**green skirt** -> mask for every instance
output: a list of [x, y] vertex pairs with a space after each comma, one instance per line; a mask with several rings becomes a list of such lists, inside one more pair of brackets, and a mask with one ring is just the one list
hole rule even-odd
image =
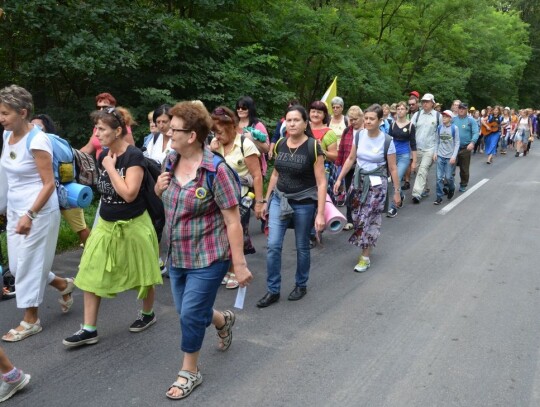
[[149, 215], [146, 211], [141, 215], [132, 219], [124, 221], [109, 222], [99, 218], [86, 243], [75, 282], [76, 286], [82, 290], [93, 293], [100, 297], [113, 298], [118, 293], [129, 290], [137, 290], [139, 299], [145, 299], [149, 289], [157, 284], [163, 284], [159, 264], [159, 254], [157, 237]]

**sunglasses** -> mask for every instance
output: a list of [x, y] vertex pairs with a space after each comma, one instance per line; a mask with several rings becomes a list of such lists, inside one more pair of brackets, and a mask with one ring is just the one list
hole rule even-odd
[[106, 107], [103, 109], [105, 113], [113, 115], [120, 125], [120, 127], [125, 127], [125, 124], [123, 119], [121, 115], [119, 114], [118, 113], [115, 107]]
[[233, 122], [233, 120], [226, 111], [222, 108], [216, 108], [212, 113], [213, 119], [215, 115], [216, 117], [214, 118], [218, 118], [223, 121]]
[[96, 106], [96, 109], [99, 110], [103, 110], [109, 108], [113, 107], [112, 106], [106, 105], [104, 106]]
[[238, 105], [237, 110], [246, 111], [248, 110], [248, 108], [244, 106], [239, 106]]

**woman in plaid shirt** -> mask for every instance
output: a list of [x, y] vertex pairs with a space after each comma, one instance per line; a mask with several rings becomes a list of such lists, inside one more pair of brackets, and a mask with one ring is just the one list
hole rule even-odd
[[[155, 193], [163, 199], [166, 217], [165, 236], [168, 246], [168, 255], [171, 259], [170, 276], [172, 292], [180, 319], [182, 333], [181, 348], [184, 353], [183, 363], [176, 380], [165, 395], [172, 399], [186, 398], [203, 380], [197, 364], [206, 328], [212, 323], [216, 328], [219, 341], [219, 348], [223, 351], [228, 349], [232, 340], [232, 327], [236, 318], [232, 311], [219, 312], [213, 309], [217, 291], [232, 261], [239, 285], [244, 288], [253, 278], [247, 266], [243, 251], [243, 235], [238, 206], [239, 187], [231, 169], [223, 162], [214, 168], [212, 152], [204, 145], [213, 121], [205, 107], [189, 102], [180, 102], [170, 110], [172, 117], [170, 129], [172, 152], [166, 160], [166, 171], [160, 175], [156, 183]], [[215, 172], [214, 181], [209, 185], [207, 171]]]

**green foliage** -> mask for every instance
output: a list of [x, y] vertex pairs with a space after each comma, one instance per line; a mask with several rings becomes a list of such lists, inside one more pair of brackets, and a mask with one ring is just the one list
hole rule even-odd
[[540, 89], [539, 60], [538, 51], [531, 52], [529, 41], [539, 50], [540, 34], [539, 1], [449, 0], [274, 0], [116, 0], [63, 0], [3, 0], [0, 22], [0, 85], [17, 83], [28, 88], [34, 96], [37, 111], [50, 113], [58, 123], [62, 133], [77, 147], [85, 144], [93, 129], [88, 115], [94, 107], [94, 95], [106, 91], [115, 95], [120, 105], [129, 108], [141, 126], [133, 130], [139, 141], [147, 131], [146, 113], [164, 103], [200, 99], [211, 109], [220, 104], [232, 106], [241, 95], [250, 95], [256, 100], [260, 116], [271, 126], [280, 115], [288, 99], [298, 97], [304, 105], [320, 98], [334, 77], [338, 75], [338, 92], [349, 105], [391, 102], [405, 98], [409, 91], [431, 92], [445, 105], [457, 97], [478, 105], [500, 103], [515, 105], [521, 102], [532, 103], [540, 92], [530, 95], [529, 89]]

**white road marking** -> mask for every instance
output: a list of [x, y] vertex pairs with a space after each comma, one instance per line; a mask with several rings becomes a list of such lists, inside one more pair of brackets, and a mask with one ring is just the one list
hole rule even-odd
[[451, 211], [453, 209], [469, 196], [475, 191], [489, 181], [487, 178], [482, 180], [469, 189], [464, 193], [462, 194], [456, 199], [437, 212], [437, 214], [444, 215]]

